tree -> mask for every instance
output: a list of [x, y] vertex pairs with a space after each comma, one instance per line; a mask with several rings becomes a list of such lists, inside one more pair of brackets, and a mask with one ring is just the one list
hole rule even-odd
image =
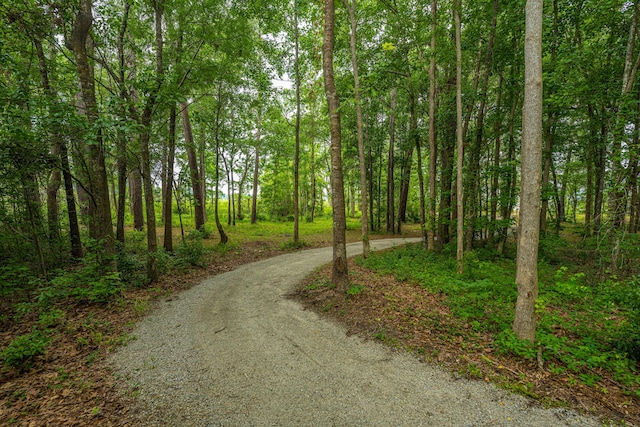
[[331, 142], [331, 182], [333, 217], [333, 257], [332, 282], [340, 289], [345, 289], [348, 282], [348, 275], [346, 245], [346, 221], [342, 164], [340, 105], [334, 78], [333, 55], [335, 37], [334, 33], [335, 19], [335, 8], [333, 0], [325, 0], [324, 16], [325, 18], [323, 44], [322, 49], [324, 85], [329, 111]]
[[542, 34], [543, 0], [527, 0], [526, 7], [525, 42], [525, 77], [522, 134], [521, 182], [520, 191], [520, 221], [518, 233], [516, 282], [518, 286], [518, 294], [513, 329], [517, 337], [524, 340], [535, 341], [536, 320], [535, 303], [538, 296], [538, 248], [540, 224], [541, 167], [542, 153], [542, 113], [543, 109], [542, 86]]
[[464, 270], [463, 260], [464, 240], [464, 208], [463, 175], [464, 149], [462, 130], [462, 69], [461, 28], [460, 18], [461, 0], [456, 0], [454, 6], [455, 43], [456, 45], [456, 121], [457, 125], [456, 129], [457, 141], [457, 178], [456, 182], [457, 192], [457, 248], [456, 255], [458, 267], [458, 273], [462, 274]]
[[[82, 95], [92, 140], [89, 144], [89, 167], [91, 174], [89, 212], [90, 218], [89, 225], [90, 237], [102, 243], [105, 254], [109, 255], [115, 253], [115, 242], [114, 237], [105, 160], [102, 129], [99, 123], [99, 115], [95, 87], [95, 79], [93, 66], [90, 62], [87, 47], [89, 33], [93, 23], [93, 0], [80, 0], [79, 6], [68, 44], [73, 53], [79, 78]], [[111, 262], [108, 256], [103, 259], [106, 264]]]
[[357, 129], [358, 151], [360, 179], [361, 209], [361, 237], [363, 245], [363, 257], [367, 258], [370, 250], [367, 205], [367, 168], [364, 151], [364, 137], [362, 113], [361, 89], [358, 71], [357, 50], [357, 22], [355, 13], [356, 5], [356, 1], [342, 0], [348, 11], [351, 29], [350, 34], [350, 42], [351, 60], [354, 79], [354, 96], [356, 107], [356, 123]]
[[300, 72], [299, 41], [299, 33], [298, 0], [294, 0], [294, 29], [295, 47], [294, 51], [295, 57], [295, 101], [296, 105], [295, 128], [295, 143], [294, 166], [294, 225], [293, 240], [296, 245], [299, 241], [299, 203], [300, 187], [299, 183], [300, 157], [300, 128], [301, 112], [300, 87], [301, 83]]
[[194, 200], [195, 222], [195, 226], [196, 230], [203, 231], [205, 223], [204, 210], [205, 212], [205, 204], [203, 190], [201, 183], [202, 179], [198, 165], [198, 158], [196, 152], [193, 134], [188, 112], [188, 104], [185, 102], [180, 104], [182, 124], [185, 142], [185, 147], [187, 152], [190, 175], [191, 182]]
[[436, 171], [437, 159], [436, 122], [436, 60], [435, 56], [436, 42], [437, 16], [437, 0], [433, 0], [431, 6], [431, 55], [429, 73], [429, 146], [430, 153], [429, 156], [429, 211], [427, 233], [427, 249], [432, 252], [435, 248], [436, 200]]

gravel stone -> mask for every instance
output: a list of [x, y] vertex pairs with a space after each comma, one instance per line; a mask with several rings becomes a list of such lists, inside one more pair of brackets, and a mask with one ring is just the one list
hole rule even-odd
[[[229, 272], [215, 276], [165, 302], [139, 323], [133, 333], [137, 337], [109, 358], [123, 390], [135, 396], [132, 425], [143, 426], [468, 426], [519, 426], [538, 427], [561, 426], [600, 426], [599, 420], [565, 409], [544, 409], [527, 398], [509, 393], [490, 384], [457, 378], [439, 367], [420, 362], [415, 356], [346, 334], [342, 326], [320, 318], [286, 297], [305, 276], [332, 259], [331, 247], [292, 253], [245, 265]], [[387, 239], [371, 241], [372, 249], [381, 250], [417, 239]], [[359, 254], [362, 243], [348, 244], [349, 255]]]

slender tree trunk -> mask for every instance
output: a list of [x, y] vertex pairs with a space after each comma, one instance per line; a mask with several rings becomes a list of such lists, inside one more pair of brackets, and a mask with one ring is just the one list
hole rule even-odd
[[294, 17], [295, 56], [295, 87], [296, 107], [295, 130], [295, 143], [294, 166], [294, 221], [293, 240], [296, 245], [299, 241], [299, 192], [300, 194], [299, 181], [300, 151], [300, 129], [301, 111], [300, 88], [299, 49], [298, 7], [298, 1], [294, 0], [294, 6], [295, 10]]
[[542, 34], [543, 0], [527, 0], [526, 6], [525, 53], [525, 88], [523, 108], [521, 178], [520, 206], [521, 212], [516, 263], [516, 280], [518, 291], [513, 329], [518, 338], [534, 342], [536, 327], [535, 302], [538, 296], [538, 249], [540, 222], [540, 194], [542, 142]]
[[202, 212], [204, 224], [208, 221], [206, 206], [207, 206], [207, 186], [205, 160], [205, 151], [206, 149], [205, 138], [203, 135], [200, 145], [199, 149], [198, 163], [200, 182], [200, 193], [202, 200]]
[[259, 167], [259, 149], [261, 138], [261, 115], [260, 110], [258, 110], [257, 119], [256, 141], [255, 148], [255, 158], [253, 176], [253, 190], [252, 201], [251, 220], [251, 224], [255, 224], [257, 221], [257, 205], [258, 189]]
[[[127, 136], [125, 131], [119, 131], [116, 144], [117, 160], [118, 197], [116, 207], [117, 211], [116, 216], [116, 240], [123, 244], [125, 241], [125, 215], [127, 176], [127, 146], [126, 148]], [[118, 34], [117, 44], [118, 62], [118, 73], [120, 89], [120, 96], [124, 101], [127, 97], [125, 81], [126, 77], [125, 73], [126, 69], [125, 51], [124, 42], [128, 24], [129, 13], [131, 6], [130, 2], [124, 0], [124, 11], [120, 30]], [[126, 107], [123, 103], [120, 113], [122, 121], [127, 118]]]
[[352, 68], [354, 77], [354, 95], [356, 106], [356, 118], [358, 149], [360, 180], [361, 204], [361, 238], [363, 245], [363, 258], [368, 258], [370, 249], [369, 236], [368, 216], [367, 209], [368, 205], [367, 196], [367, 167], [365, 158], [364, 135], [363, 127], [362, 106], [357, 55], [357, 21], [355, 12], [356, 6], [355, 0], [351, 2], [347, 0], [342, 0], [348, 11], [351, 28], [350, 37], [350, 44]]
[[164, 76], [163, 57], [163, 32], [162, 25], [164, 4], [164, 0], [156, 0], [153, 4], [154, 8], [156, 61], [156, 86], [149, 95], [141, 118], [140, 150], [141, 170], [144, 192], [144, 196], [147, 225], [147, 249], [148, 253], [147, 264], [147, 277], [150, 283], [154, 283], [158, 280], [157, 257], [157, 237], [155, 211], [155, 205], [154, 188], [151, 176], [151, 158], [150, 147], [151, 125], [153, 110], [156, 103], [158, 93], [163, 83]]
[[144, 213], [142, 175], [140, 170], [140, 166], [137, 166], [132, 169], [129, 182], [131, 203], [131, 208], [133, 219], [133, 225], [135, 230], [140, 231], [144, 230]]
[[494, 230], [499, 229], [496, 225], [497, 218], [498, 204], [499, 179], [500, 175], [499, 171], [501, 163], [501, 130], [502, 120], [501, 109], [503, 77], [501, 73], [499, 76], [498, 89], [496, 104], [496, 111], [499, 116], [494, 123], [494, 127], [495, 145], [493, 155], [493, 169], [491, 178], [490, 211], [490, 221]]
[[315, 217], [317, 194], [317, 184], [315, 168], [315, 112], [312, 108], [311, 116], [310, 133], [310, 145], [311, 149], [310, 154], [310, 168], [311, 190], [311, 205], [309, 219], [310, 223], [314, 221]]
[[[62, 179], [59, 163], [52, 168], [50, 173], [46, 191], [47, 197], [47, 217], [49, 240], [50, 246], [56, 257], [59, 258], [61, 249], [59, 207], [59, 202], [58, 197]], [[35, 36], [33, 40], [36, 50], [41, 78], [41, 83], [46, 95], [50, 98], [52, 111], [57, 109], [56, 95], [50, 84], [48, 68], [44, 52], [41, 41]], [[54, 125], [51, 135], [50, 155], [54, 159], [59, 159], [60, 155], [61, 135], [57, 125]]]
[[[215, 184], [214, 207], [214, 213], [216, 225], [220, 238], [220, 243], [225, 245], [228, 241], [228, 237], [223, 228], [219, 215], [219, 200], [220, 164], [220, 138], [221, 116], [223, 105], [222, 88], [222, 84], [219, 82], [217, 97], [217, 103], [215, 123], [215, 130], [214, 134], [216, 159], [215, 164]], [[255, 175], [254, 178], [254, 195], [256, 190], [257, 185]], [[257, 161], [258, 157], [257, 152], [257, 144], [256, 147], [256, 170], [257, 168]], [[260, 129], [260, 125], [258, 125], [258, 129]]]
[[176, 124], [177, 116], [176, 105], [172, 104], [170, 111], [169, 118], [168, 141], [166, 163], [165, 169], [166, 173], [165, 179], [166, 185], [163, 202], [164, 208], [164, 234], [163, 247], [166, 252], [173, 252], [173, 237], [172, 233], [173, 229], [172, 214], [173, 183], [174, 179], [175, 144], [176, 136]]
[[201, 178], [192, 130], [188, 112], [188, 104], [183, 101], [180, 106], [182, 124], [185, 143], [185, 148], [187, 153], [190, 175], [191, 185], [194, 199], [195, 225], [196, 230], [204, 231], [205, 220], [204, 217], [205, 203], [202, 191]]
[[395, 233], [395, 191], [394, 168], [395, 129], [396, 90], [395, 86], [391, 93], [390, 105], [389, 134], [390, 135], [388, 156], [387, 173], [387, 220], [386, 224], [387, 232], [391, 233]]
[[[406, 214], [411, 173], [413, 157], [413, 151], [416, 145], [410, 144], [403, 162], [402, 173], [400, 181], [400, 192], [398, 208], [397, 227], [398, 234], [401, 232], [401, 224], [406, 222]], [[410, 123], [408, 127], [412, 127]], [[414, 101], [411, 99], [410, 103]], [[410, 107], [410, 109], [415, 107]]]
[[602, 106], [601, 111], [600, 133], [597, 137], [594, 157], [595, 163], [594, 202], [593, 225], [596, 232], [600, 231], [602, 224], [602, 211], [604, 200], [604, 190], [606, 174], [606, 161], [607, 149], [606, 144], [608, 137], [608, 127], [606, 121], [606, 109]]
[[429, 212], [427, 228], [427, 249], [431, 251], [435, 250], [436, 210], [436, 189], [437, 159], [436, 122], [436, 64], [435, 59], [437, 20], [437, 0], [433, 0], [431, 4], [431, 41], [429, 79], [430, 90], [429, 99]]
[[41, 205], [37, 179], [36, 175], [30, 171], [20, 171], [23, 196], [27, 212], [28, 224], [28, 230], [36, 250], [38, 265], [43, 278], [47, 279], [47, 271], [42, 240], [41, 239], [43, 228], [43, 221], [40, 209]]
[[68, 219], [69, 221], [69, 229], [72, 257], [77, 260], [83, 257], [83, 251], [80, 234], [73, 183], [72, 176], [70, 170], [68, 151], [66, 143], [63, 139], [60, 146], [60, 159], [64, 185]]
[[461, 4], [460, 0], [456, 0], [454, 7], [455, 40], [456, 46], [456, 122], [457, 148], [456, 152], [457, 166], [457, 171], [456, 188], [457, 194], [456, 198], [457, 210], [457, 249], [456, 254], [458, 270], [458, 274], [463, 274], [464, 270], [463, 258], [464, 244], [464, 213], [463, 178], [464, 147], [462, 133], [462, 61], [461, 38], [461, 29], [460, 14]]
[[228, 237], [225, 232], [221, 223], [219, 215], [219, 180], [220, 176], [219, 171], [219, 162], [220, 152], [218, 140], [216, 135], [216, 161], [215, 170], [216, 182], [215, 186], [214, 207], [214, 213], [216, 225], [220, 238], [220, 243], [225, 245], [228, 241]]
[[548, 117], [546, 129], [544, 137], [545, 142], [543, 171], [542, 172], [542, 182], [541, 186], [542, 190], [542, 196], [540, 218], [540, 232], [545, 233], [547, 229], [547, 213], [551, 191], [550, 190], [550, 175], [553, 150], [553, 141], [555, 133], [554, 115], [550, 112]]
[[244, 195], [244, 189], [246, 182], [248, 176], [250, 163], [249, 162], [249, 155], [246, 151], [244, 154], [244, 166], [242, 175], [238, 183], [238, 191], [237, 210], [237, 214], [238, 220], [242, 221], [244, 218], [242, 203]]
[[345, 291], [349, 280], [348, 273], [346, 247], [346, 223], [342, 164], [341, 141], [340, 105], [335, 83], [333, 61], [335, 8], [333, 0], [325, 0], [325, 18], [323, 44], [322, 49], [324, 86], [328, 105], [330, 120], [331, 145], [330, 150], [331, 156], [331, 181], [333, 216], [333, 258], [332, 281], [341, 291]]

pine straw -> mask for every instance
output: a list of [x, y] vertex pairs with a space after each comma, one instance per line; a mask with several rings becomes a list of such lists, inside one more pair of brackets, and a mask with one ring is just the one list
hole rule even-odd
[[349, 266], [351, 283], [364, 289], [355, 295], [345, 296], [328, 285], [331, 274], [330, 266], [325, 266], [306, 280], [292, 297], [298, 300], [307, 308], [345, 325], [348, 334], [355, 334], [365, 339], [378, 339], [389, 345], [416, 353], [423, 361], [438, 364], [456, 375], [493, 383], [505, 388], [534, 398], [533, 404], [567, 407], [608, 420], [617, 421], [640, 425], [640, 399], [626, 394], [622, 385], [616, 382], [608, 372], [598, 371], [592, 373], [602, 376], [602, 380], [591, 387], [584, 385], [571, 374], [553, 374], [546, 365], [540, 368], [538, 361], [497, 353], [492, 335], [474, 330], [472, 326], [453, 316], [445, 303], [446, 295], [431, 293], [414, 283], [406, 281], [400, 282], [388, 275], [378, 275], [353, 263]]

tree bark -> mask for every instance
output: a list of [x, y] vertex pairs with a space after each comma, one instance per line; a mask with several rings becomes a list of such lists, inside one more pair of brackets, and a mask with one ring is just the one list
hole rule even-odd
[[[216, 225], [220, 238], [220, 243], [224, 245], [228, 242], [228, 237], [223, 228], [219, 215], [219, 193], [220, 171], [219, 162], [220, 164], [220, 136], [221, 116], [223, 107], [222, 84], [219, 82], [217, 97], [217, 103], [215, 123], [215, 130], [214, 134], [216, 159], [215, 164], [215, 184], [214, 207], [214, 213]], [[256, 152], [256, 160], [257, 158], [257, 150]], [[255, 176], [254, 178], [254, 186], [255, 184]], [[254, 195], [255, 193], [255, 187], [254, 189]]]
[[429, 97], [429, 212], [427, 226], [427, 250], [431, 251], [435, 251], [436, 211], [436, 199], [437, 149], [436, 132], [435, 128], [436, 124], [436, 66], [435, 57], [436, 41], [437, 19], [437, 0], [433, 0], [431, 6], [431, 41], [429, 79], [430, 90]]
[[389, 233], [395, 233], [395, 197], [394, 162], [395, 134], [395, 123], [396, 95], [397, 91], [394, 86], [391, 93], [390, 104], [389, 133], [390, 137], [389, 142], [388, 160], [387, 167], [387, 219], [386, 228]]
[[543, 0], [527, 0], [526, 6], [525, 43], [525, 87], [523, 109], [520, 208], [520, 221], [516, 262], [516, 281], [518, 289], [513, 329], [518, 338], [534, 342], [536, 329], [535, 303], [538, 296], [538, 249], [540, 222], [540, 194], [542, 146], [542, 114], [543, 110], [542, 89], [542, 36]]
[[460, 0], [456, 0], [454, 7], [455, 40], [456, 48], [456, 122], [457, 148], [456, 152], [457, 166], [456, 191], [457, 191], [456, 201], [457, 207], [457, 247], [456, 256], [457, 260], [458, 274], [463, 274], [464, 270], [463, 258], [464, 244], [464, 208], [463, 175], [464, 147], [462, 133], [462, 61], [461, 38], [461, 29], [460, 14], [461, 4]]
[[173, 193], [174, 171], [175, 150], [176, 130], [176, 122], [177, 116], [176, 105], [172, 104], [170, 111], [169, 118], [168, 140], [167, 153], [165, 171], [165, 188], [163, 204], [164, 206], [164, 232], [163, 247], [166, 252], [173, 252], [173, 237], [172, 233], [173, 229], [172, 216], [172, 203]]
[[261, 113], [258, 109], [257, 118], [256, 143], [255, 146], [255, 158], [253, 176], [253, 188], [252, 201], [251, 220], [251, 224], [255, 224], [257, 221], [257, 205], [258, 189], [259, 167], [259, 148], [261, 141]]
[[293, 196], [294, 208], [294, 219], [293, 242], [297, 244], [299, 241], [299, 192], [300, 194], [299, 181], [300, 151], [300, 129], [301, 111], [300, 88], [301, 83], [299, 61], [299, 38], [298, 15], [298, 1], [294, 0], [294, 6], [295, 10], [294, 17], [295, 56], [295, 91], [296, 107], [295, 130], [295, 142], [294, 165], [294, 192]]
[[356, 120], [360, 181], [361, 203], [361, 238], [363, 245], [363, 258], [368, 258], [370, 249], [368, 219], [367, 207], [368, 209], [367, 192], [367, 169], [365, 155], [362, 106], [357, 55], [357, 22], [355, 12], [356, 4], [355, 0], [351, 2], [347, 0], [342, 0], [348, 11], [351, 29], [350, 36], [350, 46], [352, 67], [354, 79], [354, 95], [356, 107]]
[[194, 200], [195, 226], [196, 230], [204, 231], [205, 220], [204, 215], [205, 206], [204, 199], [202, 192], [201, 178], [192, 130], [188, 112], [188, 104], [184, 102], [180, 104], [182, 125], [185, 142], [185, 148], [187, 152], [191, 184]]
[[346, 247], [346, 221], [344, 195], [343, 173], [342, 168], [340, 106], [339, 100], [335, 84], [333, 61], [335, 8], [333, 0], [325, 0], [325, 8], [324, 13], [325, 19], [322, 51], [324, 86], [329, 110], [331, 143], [330, 149], [331, 165], [331, 181], [333, 216], [333, 258], [332, 281], [340, 290], [345, 291], [349, 280], [348, 273]]
[[102, 132], [98, 123], [99, 116], [96, 99], [94, 75], [93, 67], [89, 62], [87, 50], [87, 43], [93, 20], [92, 10], [93, 4], [92, 0], [80, 0], [78, 10], [70, 38], [70, 46], [73, 52], [80, 83], [83, 101], [85, 105], [87, 118], [90, 126], [95, 128], [95, 138], [89, 146], [90, 195], [89, 208], [89, 231], [90, 237], [101, 243], [106, 256], [101, 259], [105, 265], [114, 263], [110, 256], [115, 252], [115, 246], [107, 177]]
[[[59, 203], [58, 197], [62, 179], [60, 168], [57, 162], [60, 156], [60, 147], [62, 139], [57, 125], [54, 124], [51, 135], [50, 154], [53, 159], [56, 159], [56, 163], [50, 172], [46, 193], [47, 195], [47, 220], [48, 226], [49, 242], [51, 249], [59, 259], [61, 249], [60, 232]], [[55, 93], [50, 85], [48, 68], [41, 40], [34, 36], [33, 40], [36, 50], [41, 78], [41, 83], [45, 93], [50, 99], [52, 111], [57, 109], [57, 105]]]

